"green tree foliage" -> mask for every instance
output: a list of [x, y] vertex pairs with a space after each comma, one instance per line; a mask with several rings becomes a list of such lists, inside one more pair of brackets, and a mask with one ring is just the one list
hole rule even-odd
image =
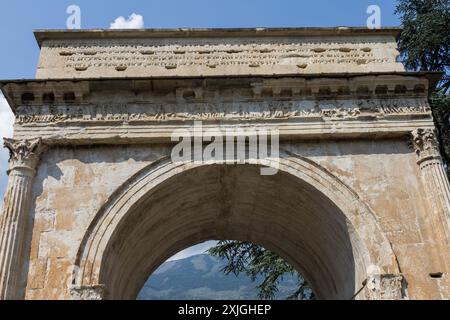
[[232, 273], [237, 276], [242, 272], [248, 275], [253, 281], [257, 281], [259, 277], [263, 279], [257, 287], [259, 291], [259, 298], [264, 299], [273, 299], [278, 291], [278, 285], [285, 275], [290, 274], [298, 277], [298, 290], [286, 299], [292, 299], [309, 300], [314, 298], [313, 291], [302, 277], [292, 267], [276, 254], [257, 245], [248, 242], [232, 241], [221, 241], [214, 247], [209, 250], [209, 254], [227, 260], [227, 264], [222, 271], [227, 275]]
[[[396, 13], [400, 16], [402, 23], [403, 31], [398, 41], [399, 49], [402, 55], [404, 64], [409, 70], [432, 71], [447, 71], [450, 66], [450, 5], [448, 0], [400, 0], [396, 9]], [[442, 85], [448, 90], [450, 83], [448, 75]]]
[[407, 69], [413, 71], [442, 71], [444, 75], [437, 88], [430, 98], [430, 103], [438, 132], [441, 148], [441, 152], [447, 167], [447, 173], [450, 180], [450, 101], [449, 97], [450, 79], [450, 4], [448, 0], [400, 0], [397, 7], [396, 12], [400, 17], [403, 25], [403, 31], [399, 39], [399, 49], [404, 63]]

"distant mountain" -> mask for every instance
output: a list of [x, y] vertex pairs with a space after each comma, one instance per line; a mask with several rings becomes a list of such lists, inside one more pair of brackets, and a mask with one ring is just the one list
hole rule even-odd
[[[228, 300], [257, 299], [258, 291], [256, 287], [260, 282], [252, 282], [250, 278], [245, 275], [239, 275], [237, 278], [234, 274], [224, 275], [222, 269], [225, 265], [225, 261], [220, 259], [206, 254], [202, 254], [179, 260], [166, 262], [157, 269], [149, 279], [138, 296], [138, 300]], [[297, 281], [295, 277], [288, 275], [283, 280], [280, 286], [280, 291], [277, 296], [278, 299], [285, 299], [297, 290]]]

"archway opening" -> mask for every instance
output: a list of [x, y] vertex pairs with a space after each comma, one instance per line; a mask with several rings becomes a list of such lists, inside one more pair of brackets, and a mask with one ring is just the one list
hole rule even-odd
[[135, 299], [149, 276], [166, 260], [186, 247], [212, 239], [226, 240], [231, 239], [256, 243], [278, 254], [303, 275], [313, 289], [317, 299], [351, 299], [358, 290], [366, 277], [365, 262], [366, 256], [360, 240], [343, 212], [327, 196], [310, 184], [284, 171], [272, 176], [262, 176], [257, 165], [235, 165], [216, 164], [196, 167], [181, 171], [169, 178], [162, 179], [148, 193], [136, 195], [137, 199], [114, 229], [102, 256], [99, 282], [106, 285], [106, 299]]
[[208, 241], [188, 248], [176, 254], [161, 265], [148, 279], [138, 295], [138, 300], [276, 300], [314, 300], [314, 292], [305, 279], [290, 265], [276, 254], [254, 243], [226, 240], [228, 241]]

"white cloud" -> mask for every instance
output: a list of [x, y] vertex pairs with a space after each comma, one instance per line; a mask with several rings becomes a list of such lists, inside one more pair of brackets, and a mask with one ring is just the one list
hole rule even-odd
[[[13, 131], [14, 116], [4, 96], [0, 93], [0, 138], [3, 139], [3, 137], [12, 137]], [[3, 201], [3, 195], [6, 188], [7, 180], [6, 169], [7, 171], [8, 161], [9, 155], [7, 149], [2, 147], [3, 141], [1, 141], [0, 150], [0, 208]]]
[[0, 135], [2, 138], [5, 137], [11, 138], [13, 133], [13, 130], [14, 116], [5, 98], [1, 92], [0, 93]]
[[126, 19], [122, 16], [118, 17], [114, 22], [110, 24], [110, 29], [140, 29], [144, 28], [144, 20], [143, 16], [135, 13], [133, 13]]

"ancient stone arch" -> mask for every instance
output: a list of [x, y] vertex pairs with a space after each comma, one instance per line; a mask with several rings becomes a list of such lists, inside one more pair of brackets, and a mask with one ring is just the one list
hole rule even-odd
[[[396, 29], [367, 30], [355, 28], [307, 29], [249, 29], [35, 32], [42, 52], [35, 80], [1, 81], [0, 86], [16, 116], [14, 138], [4, 141], [11, 154], [8, 186], [0, 222], [0, 299], [134, 299], [146, 278], [169, 256], [186, 247], [209, 239], [232, 239], [253, 241], [277, 252], [302, 273], [312, 285], [319, 299], [449, 299], [450, 188], [444, 171], [427, 96], [440, 74], [407, 72], [396, 60]], [[281, 155], [255, 160], [249, 151], [246, 161], [177, 161], [170, 157], [174, 144], [170, 135], [179, 128], [196, 138], [195, 123], [202, 120], [201, 134], [232, 129], [277, 130]], [[277, 175], [261, 175], [261, 167], [279, 168]]]
[[[311, 275], [311, 282], [324, 287], [316, 289], [319, 297], [350, 299], [368, 277], [399, 275], [399, 271], [395, 257], [388, 241], [380, 230], [373, 214], [360, 200], [355, 193], [327, 171], [313, 162], [293, 156], [284, 155], [280, 160], [280, 170], [297, 179], [308, 186], [316, 199], [318, 207], [310, 208], [298, 204], [293, 208], [283, 207], [283, 201], [271, 192], [273, 196], [260, 192], [251, 202], [270, 207], [272, 202], [279, 201], [277, 212], [269, 211], [274, 217], [264, 216], [263, 221], [252, 220], [252, 215], [256, 216], [258, 209], [251, 210], [237, 199], [239, 184], [253, 185], [249, 178], [242, 182], [242, 176], [249, 177], [253, 175], [233, 175], [232, 171], [251, 171], [247, 168], [241, 169], [233, 165], [203, 165], [196, 163], [172, 163], [169, 159], [158, 161], [144, 169], [124, 184], [99, 212], [88, 230], [80, 248], [74, 281], [76, 289], [94, 285], [105, 286], [104, 282], [116, 277], [131, 278], [139, 264], [148, 265], [144, 269], [153, 270], [173, 254], [186, 247], [210, 239], [250, 239], [281, 252], [305, 274]], [[321, 258], [313, 262], [314, 253], [302, 251], [310, 249], [307, 242], [313, 240], [301, 235], [302, 226], [308, 223], [307, 217], [292, 220], [292, 215], [300, 215], [307, 210], [311, 213], [334, 211], [335, 216], [345, 214], [336, 221], [331, 217], [315, 217], [314, 219], [323, 219], [333, 226], [328, 232], [337, 232], [336, 244], [342, 236], [341, 247], [334, 247], [322, 240]], [[154, 234], [171, 235], [163, 241], [167, 246], [160, 257], [153, 253], [152, 246], [143, 246], [145, 251], [135, 255], [139, 262], [131, 267], [109, 269], [121, 261], [131, 262], [129, 258], [119, 257], [108, 258], [108, 254], [118, 255], [117, 251], [107, 250], [117, 242], [124, 241], [127, 248], [121, 252], [126, 255], [143, 240], [142, 235], [133, 240], [118, 229], [127, 228], [149, 230], [158, 222], [164, 230], [153, 230]], [[173, 189], [162, 197], [168, 202], [178, 202], [179, 206], [171, 209], [179, 214], [173, 221], [159, 222], [166, 219], [167, 210], [162, 217], [151, 209], [145, 215], [153, 216], [148, 226], [143, 226], [143, 220], [135, 218], [136, 226], [131, 228], [132, 215], [142, 212], [143, 203], [151, 203], [162, 184], [169, 184]], [[134, 298], [149, 275], [139, 275], [141, 279], [134, 288], [128, 283], [127, 288], [131, 293], [124, 293], [124, 288], [108, 288], [112, 298]], [[191, 184], [180, 185], [183, 176], [195, 175], [198, 185], [213, 193], [206, 196], [213, 203], [202, 213], [202, 203], [194, 201], [196, 196], [205, 201], [205, 195]], [[287, 219], [291, 222], [281, 230], [292, 228], [292, 240], [285, 232], [282, 238], [280, 232], [259, 234], [258, 229], [272, 228], [278, 219]], [[222, 191], [226, 186], [220, 182], [227, 176], [232, 179], [233, 190]], [[212, 181], [201, 180], [201, 169], [216, 178]], [[296, 256], [290, 253], [290, 246], [305, 246]], [[264, 184], [269, 184], [272, 179], [262, 177], [253, 169], [254, 178], [260, 178]], [[319, 201], [331, 200], [329, 209], [320, 208]], [[342, 259], [346, 254], [349, 261], [340, 261], [344, 266], [333, 265], [332, 261]], [[301, 188], [292, 188], [292, 194], [284, 193], [284, 197], [293, 197]], [[223, 209], [222, 204], [231, 201], [234, 205], [230, 208]], [[320, 228], [313, 230], [318, 239], [321, 232]], [[184, 208], [185, 202], [196, 203], [188, 208]], [[310, 224], [307, 229], [322, 226]], [[144, 257], [152, 263], [142, 262]], [[402, 295], [400, 286], [396, 294]], [[179, 192], [180, 186], [187, 194]], [[181, 223], [184, 232], [178, 229]], [[330, 250], [328, 258], [324, 252]], [[159, 241], [153, 238], [150, 243]], [[309, 260], [312, 264], [305, 267]], [[317, 273], [317, 267], [323, 271]], [[284, 183], [289, 184], [286, 177]], [[203, 166], [212, 168], [202, 169]], [[213, 187], [220, 184], [219, 188]]]

